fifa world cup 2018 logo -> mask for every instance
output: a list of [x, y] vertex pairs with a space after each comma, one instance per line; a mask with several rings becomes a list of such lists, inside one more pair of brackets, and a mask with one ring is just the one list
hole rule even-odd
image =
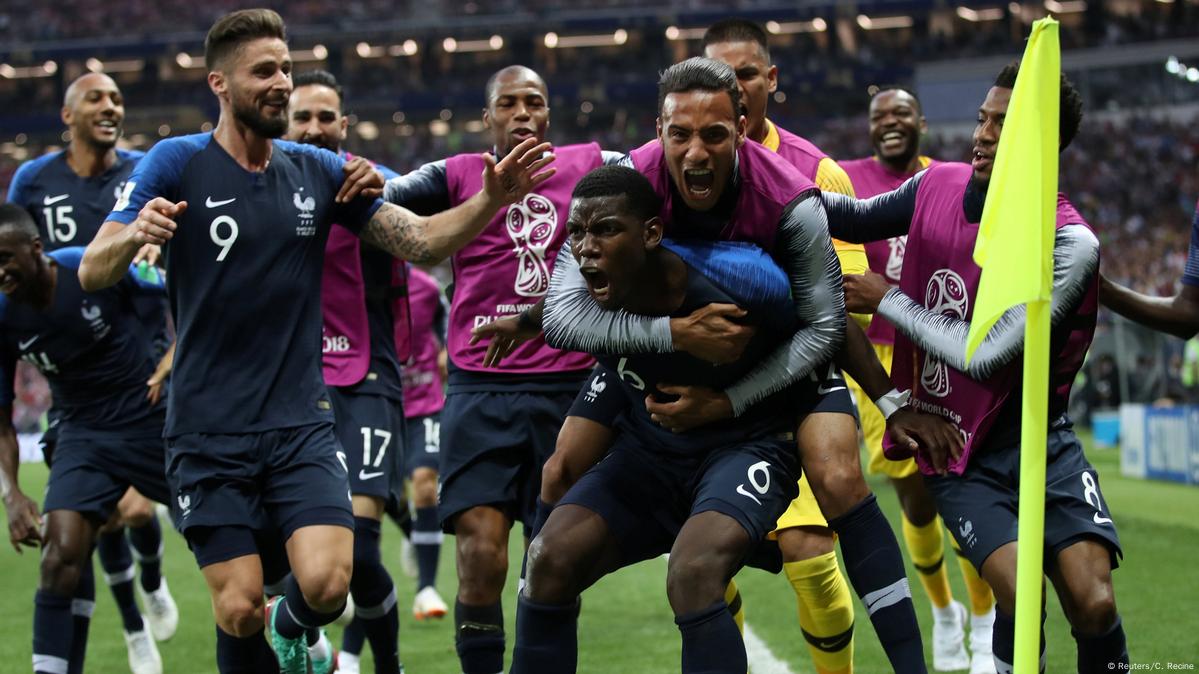
[[889, 253], [885, 267], [884, 275], [890, 281], [894, 283], [898, 283], [901, 277], [906, 247], [906, 242], [907, 236], [905, 235], [888, 239]]
[[524, 297], [541, 297], [547, 292], [551, 275], [546, 260], [546, 252], [554, 236], [558, 223], [557, 211], [552, 202], [544, 196], [533, 193], [528, 195], [520, 202], [509, 207], [506, 218], [506, 231], [515, 244], [513, 251], [517, 258], [517, 271], [514, 289], [517, 294]]
[[[932, 275], [927, 286], [924, 303], [928, 310], [952, 318], [964, 320], [968, 311], [969, 297], [965, 282], [957, 273], [949, 269], [940, 269]], [[951, 391], [948, 367], [943, 361], [925, 354], [920, 383], [927, 393], [936, 397], [946, 397]]]

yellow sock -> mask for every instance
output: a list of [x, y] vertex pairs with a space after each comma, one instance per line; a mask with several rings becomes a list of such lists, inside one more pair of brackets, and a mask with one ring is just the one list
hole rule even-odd
[[971, 605], [971, 613], [976, 616], [984, 615], [990, 612], [994, 606], [994, 596], [991, 588], [981, 577], [968, 558], [963, 555], [955, 538], [950, 535], [950, 540], [957, 556], [959, 565], [968, 593]]
[[919, 573], [920, 580], [934, 608], [947, 608], [952, 600], [952, 595], [944, 562], [944, 545], [941, 520], [939, 516], [929, 523], [919, 527], [908, 521], [907, 516], [902, 516], [903, 536], [912, 562]]
[[807, 642], [817, 674], [848, 674], [852, 673], [854, 607], [850, 590], [838, 566], [835, 553], [831, 552], [814, 558], [784, 564], [784, 571], [797, 596], [800, 627]]
[[734, 579], [730, 579], [726, 588], [725, 600], [740, 631], [744, 634], [744, 628], [745, 614], [742, 599], [737, 585]]

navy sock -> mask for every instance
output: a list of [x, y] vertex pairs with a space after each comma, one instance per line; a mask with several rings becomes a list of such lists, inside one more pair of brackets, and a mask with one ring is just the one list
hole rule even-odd
[[920, 630], [914, 610], [908, 581], [897, 541], [891, 528], [878, 506], [874, 495], [870, 494], [842, 516], [828, 520], [830, 527], [839, 534], [841, 548], [851, 583], [867, 609], [873, 626], [893, 669], [900, 674], [927, 673]]
[[682, 635], [682, 674], [738, 674], [748, 671], [747, 656], [740, 632], [725, 602], [721, 600], [703, 610], [676, 616], [675, 621]]
[[135, 599], [133, 583], [135, 574], [135, 569], [129, 544], [126, 539], [124, 529], [101, 534], [98, 541], [97, 552], [106, 582], [110, 589], [121, 616], [124, 631], [130, 633], [142, 631], [145, 625]]
[[163, 548], [163, 539], [161, 526], [157, 517], [152, 517], [146, 525], [136, 528], [130, 528], [128, 536], [140, 569], [140, 583], [143, 590], [148, 593], [159, 589], [161, 582], [161, 563]]
[[1077, 666], [1080, 673], [1088, 672], [1127, 671], [1129, 662], [1126, 638], [1121, 619], [1118, 615], [1115, 623], [1106, 633], [1096, 636], [1084, 636], [1075, 631], [1071, 631], [1077, 643]]
[[342, 638], [341, 652], [356, 656], [360, 656], [362, 652], [365, 639], [365, 633], [363, 629], [361, 619], [356, 616], [344, 630]]
[[279, 670], [277, 661], [267, 643], [262, 630], [255, 634], [242, 638], [236, 637], [225, 632], [217, 625], [216, 630], [216, 657], [219, 673], [224, 674], [277, 674]]
[[315, 642], [319, 627], [329, 624], [342, 614], [345, 606], [329, 613], [320, 613], [308, 605], [294, 576], [288, 576], [284, 597], [276, 605], [274, 623], [276, 631], [283, 637], [289, 639], [296, 639], [307, 633], [310, 644]]
[[33, 632], [33, 669], [37, 674], [67, 671], [73, 637], [72, 598], [56, 594], [43, 590], [37, 590], [34, 599]]
[[517, 599], [516, 633], [511, 674], [550, 674], [556, 672], [576, 672], [578, 656], [577, 631], [577, 601], [566, 605], [553, 605], [537, 603], [529, 600], [520, 592]]
[[[992, 648], [994, 661], [998, 674], [1012, 674], [1014, 658], [1015, 624], [1015, 619], [996, 606], [992, 637]], [[1039, 671], [1044, 672], [1046, 667], [1045, 654], [1046, 643], [1044, 629], [1046, 614], [1043, 609], [1041, 617], [1040, 652], [1040, 658]], [[1081, 664], [1081, 653], [1078, 660]]]
[[84, 670], [84, 664], [87, 647], [90, 623], [95, 605], [95, 580], [92, 560], [90, 554], [83, 566], [71, 605], [72, 621], [72, 631], [70, 660], [68, 674], [81, 674]]
[[399, 623], [395, 588], [391, 578], [381, 562], [380, 549], [380, 522], [367, 518], [355, 517], [354, 556], [354, 570], [349, 590], [354, 598], [356, 622], [360, 624], [374, 656], [376, 674], [400, 674], [398, 641]]
[[456, 647], [463, 674], [495, 674], [503, 671], [503, 659], [505, 647], [505, 636], [503, 628], [503, 610], [500, 602], [483, 606], [471, 606], [455, 601], [455, 615]]
[[416, 508], [416, 515], [410, 536], [411, 541], [414, 546], [419, 571], [418, 576], [417, 590], [435, 585], [440, 552], [443, 536], [438, 516], [438, 510], [436, 506]]

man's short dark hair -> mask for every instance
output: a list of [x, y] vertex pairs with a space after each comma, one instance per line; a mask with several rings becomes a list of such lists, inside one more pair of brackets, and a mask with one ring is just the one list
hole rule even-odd
[[276, 38], [286, 40], [284, 24], [280, 15], [271, 9], [258, 8], [240, 10], [227, 14], [216, 21], [210, 29], [205, 40], [205, 64], [209, 71], [217, 70], [228, 56], [236, 52], [244, 43], [261, 38]]
[[647, 178], [635, 169], [623, 166], [610, 165], [597, 168], [591, 171], [578, 181], [572, 193], [572, 199], [624, 196], [634, 215], [644, 222], [660, 215], [661, 201]]
[[293, 75], [293, 89], [298, 89], [305, 86], [323, 86], [329, 88], [338, 96], [339, 106], [344, 107], [344, 102], [343, 89], [333, 74], [324, 70], [317, 69], [303, 72]]
[[706, 30], [702, 39], [702, 46], [705, 48], [712, 44], [736, 42], [753, 42], [757, 44], [767, 64], [771, 63], [768, 41], [768, 34], [758, 23], [742, 18], [727, 18], [716, 22]]
[[887, 92], [901, 92], [911, 97], [915, 103], [918, 114], [923, 115], [922, 104], [916, 93], [911, 89], [904, 86], [887, 84], [889, 85], [873, 86], [868, 89], [872, 101], [878, 96]]
[[38, 228], [29, 212], [20, 206], [13, 203], [2, 203], [0, 207], [0, 231], [10, 228], [32, 240], [40, 237]]
[[695, 91], [722, 92], [729, 94], [736, 116], [743, 114], [740, 90], [734, 70], [723, 62], [702, 57], [693, 57], [669, 67], [662, 73], [658, 86], [658, 111], [660, 116], [666, 95]]
[[[1070, 80], [1062, 72], [1060, 83], [1059, 137], [1059, 149], [1063, 150], [1067, 148], [1078, 132], [1083, 116], [1083, 101], [1081, 95]], [[995, 87], [1014, 89], [1021, 62], [1017, 60], [1010, 63], [1001, 70], [994, 83]]]

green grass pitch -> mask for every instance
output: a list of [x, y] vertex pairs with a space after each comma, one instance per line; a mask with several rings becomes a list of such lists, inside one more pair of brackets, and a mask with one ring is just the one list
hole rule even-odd
[[[1133, 663], [1199, 663], [1199, 583], [1194, 569], [1199, 556], [1199, 488], [1120, 477], [1116, 450], [1090, 451], [1125, 547], [1125, 563], [1114, 573], [1117, 600], [1125, 624]], [[580, 671], [648, 674], [678, 672], [680, 641], [665, 598], [665, 561], [654, 560], [611, 576], [586, 593], [579, 627]], [[160, 645], [165, 672], [184, 674], [214, 672], [214, 630], [205, 585], [182, 538], [168, 529], [164, 567], [181, 612], [180, 630], [172, 640]], [[775, 654], [797, 673], [813, 671], [797, 625], [794, 596], [784, 578], [749, 569], [739, 574], [749, 624]], [[9, 547], [0, 557], [0, 672], [26, 672], [30, 666], [32, 599], [37, 582], [37, 551], [18, 556]], [[415, 584], [398, 570], [398, 530], [386, 525], [384, 558], [397, 581], [401, 614], [401, 654], [410, 674], [438, 674], [458, 671], [451, 620], [417, 623], [409, 613]], [[108, 674], [128, 671], [119, 618], [110, 594], [98, 575], [97, 604], [90, 635], [87, 671]], [[1074, 672], [1075, 648], [1056, 598], [1049, 592], [1048, 672]], [[855, 669], [861, 673], [887, 672], [888, 666], [860, 603], [856, 607]], [[521, 544], [514, 536], [510, 552], [511, 571], [504, 601], [509, 658], [514, 634], [514, 596]], [[452, 537], [443, 549], [439, 590], [452, 606], [455, 585]], [[908, 571], [928, 650], [932, 615], [911, 565]], [[882, 479], [869, 480], [898, 535], [898, 507], [894, 495]], [[26, 494], [41, 494], [47, 471], [40, 465], [23, 465], [21, 480]], [[948, 547], [954, 597], [965, 602], [965, 592]], [[335, 643], [339, 641], [340, 628], [331, 629]], [[366, 655], [362, 671], [373, 671]]]

